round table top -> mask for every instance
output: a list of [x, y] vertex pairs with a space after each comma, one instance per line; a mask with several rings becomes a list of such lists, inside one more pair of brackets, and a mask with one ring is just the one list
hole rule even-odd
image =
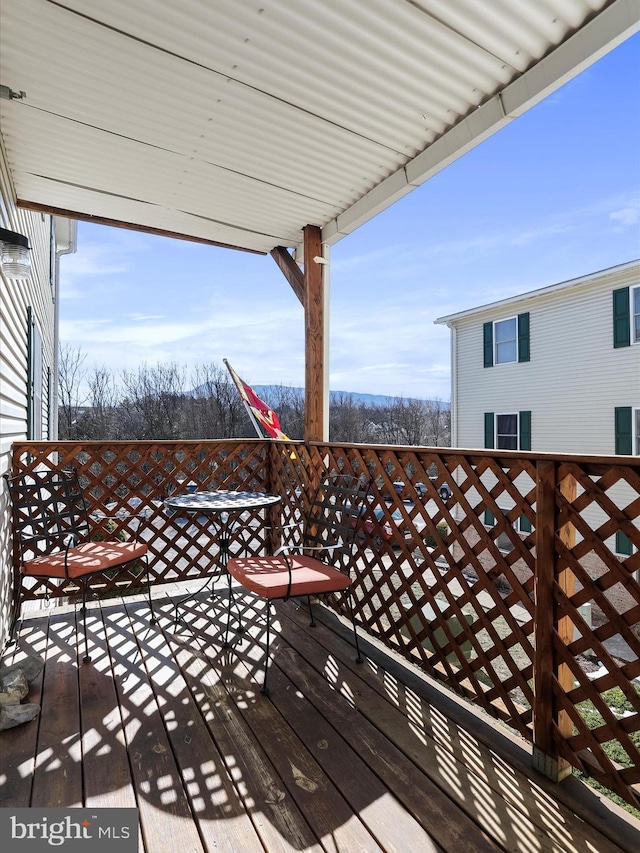
[[281, 496], [259, 492], [224, 490], [217, 490], [213, 491], [203, 491], [172, 496], [164, 500], [165, 506], [180, 510], [205, 513], [210, 512], [224, 512], [239, 511], [269, 507], [278, 503], [282, 500]]

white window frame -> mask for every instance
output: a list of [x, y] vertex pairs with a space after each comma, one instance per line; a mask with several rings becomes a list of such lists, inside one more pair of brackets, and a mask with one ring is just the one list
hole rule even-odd
[[[631, 344], [640, 344], [640, 284], [629, 287], [630, 307], [629, 305], [630, 317], [630, 340]], [[637, 307], [635, 303], [637, 298], [638, 302]]]
[[640, 456], [640, 407], [632, 407], [632, 429], [633, 451], [633, 455]]
[[[519, 412], [502, 412], [494, 414], [494, 448], [497, 450], [518, 450], [520, 445], [520, 417]], [[498, 429], [498, 421], [499, 417], [515, 417], [516, 419], [516, 431], [515, 435], [516, 441], [516, 448], [511, 448], [499, 447], [498, 436], [499, 438]]]
[[[616, 556], [625, 557], [631, 556], [637, 552], [636, 546], [631, 543], [631, 554], [617, 550], [618, 538], [616, 534], [614, 537], [614, 546], [612, 550]], [[640, 583], [640, 571], [633, 574], [638, 575], [637, 579]]]
[[534, 532], [534, 528], [530, 521], [531, 526], [531, 530], [527, 530], [523, 528], [523, 516], [519, 516], [515, 524], [517, 532], [524, 536], [530, 535]]
[[[517, 316], [502, 318], [500, 321], [493, 321], [493, 334], [494, 356], [494, 365], [514, 363], [518, 362], [518, 320]], [[509, 322], [514, 323], [514, 337], [498, 343], [497, 326]], [[514, 357], [507, 359], [498, 359], [498, 351], [499, 343], [503, 345], [513, 342], [514, 348]]]

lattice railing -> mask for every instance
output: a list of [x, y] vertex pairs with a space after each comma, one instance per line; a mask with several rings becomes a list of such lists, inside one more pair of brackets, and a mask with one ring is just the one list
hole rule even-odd
[[[482, 451], [470, 452], [417, 448], [367, 447], [329, 444], [307, 446], [306, 472], [328, 465], [372, 477], [383, 531], [373, 525], [360, 545], [355, 585], [358, 618], [370, 633], [533, 742], [536, 765], [549, 775], [562, 778], [569, 764], [578, 767], [639, 807], [640, 770], [640, 460], [617, 457], [587, 458]], [[621, 533], [630, 555], [615, 553]], [[399, 495], [393, 485], [399, 479], [406, 484]], [[452, 494], [447, 500], [439, 490], [446, 485]]]
[[[269, 476], [267, 447], [260, 441], [237, 442], [186, 442], [34, 443], [14, 447], [14, 472], [45, 466], [76, 467], [94, 523], [94, 537], [136, 537], [146, 542], [150, 551], [149, 571], [152, 583], [173, 582], [208, 576], [217, 565], [217, 528], [204, 516], [179, 517], [164, 507], [163, 499], [183, 488], [186, 481], [195, 481], [200, 489], [220, 488], [264, 491], [272, 488]], [[232, 546], [251, 554], [261, 553], [265, 548], [264, 511], [257, 510], [243, 515], [243, 525], [231, 530]], [[127, 586], [139, 586], [141, 579], [134, 565], [129, 580], [121, 574], [110, 581], [96, 580], [93, 585], [103, 593], [118, 591]], [[38, 599], [45, 593], [61, 595], [61, 584], [56, 581], [41, 581], [25, 589], [25, 598]]]
[[[637, 458], [557, 456], [528, 453], [364, 446], [245, 441], [56, 444], [32, 443], [14, 446], [14, 470], [52, 464], [77, 467], [93, 508], [117, 515], [118, 530], [131, 531], [131, 510], [144, 515], [140, 529], [152, 552], [151, 575], [154, 584], [209, 575], [215, 565], [218, 549], [214, 527], [204, 518], [185, 523], [167, 514], [161, 501], [187, 478], [203, 488], [246, 488], [280, 493], [284, 499], [271, 523], [298, 521], [313, 486], [325, 468], [365, 475], [373, 480], [374, 497], [358, 545], [354, 587], [358, 620], [372, 635], [532, 741], [538, 768], [560, 779], [569, 764], [582, 769], [638, 806], [640, 783], [640, 583], [640, 464]], [[232, 534], [232, 548], [256, 555], [271, 545], [263, 514], [253, 513]], [[406, 484], [399, 495], [394, 485], [399, 479]], [[34, 597], [43, 592], [35, 587], [28, 594]]]

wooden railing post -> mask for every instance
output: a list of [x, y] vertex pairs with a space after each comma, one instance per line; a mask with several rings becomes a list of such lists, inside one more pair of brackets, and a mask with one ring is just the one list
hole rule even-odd
[[[282, 545], [281, 529], [282, 523], [282, 506], [278, 504], [266, 510], [265, 554], [272, 554]], [[276, 484], [277, 470], [276, 459], [281, 450], [279, 442], [268, 440], [266, 444], [266, 475], [265, 490], [270, 493], [277, 493], [279, 488], [275, 489]]]
[[[561, 738], [571, 732], [571, 720], [565, 712], [559, 712], [556, 689], [568, 689], [572, 685], [570, 669], [560, 662], [555, 645], [555, 634], [563, 643], [572, 640], [573, 624], [567, 617], [558, 620], [558, 605], [555, 592], [555, 583], [570, 593], [569, 585], [573, 582], [568, 576], [573, 574], [566, 570], [558, 572], [558, 560], [555, 545], [555, 535], [557, 516], [556, 490], [557, 484], [556, 462], [543, 460], [537, 462], [536, 525], [536, 558], [534, 584], [535, 605], [534, 620], [535, 643], [534, 662], [534, 693], [533, 722], [534, 734], [533, 763], [535, 768], [554, 781], [559, 782], [571, 772], [571, 766], [560, 754]], [[560, 535], [568, 546], [575, 534], [571, 525], [563, 525]], [[568, 487], [563, 484], [562, 492]], [[572, 494], [565, 494], [570, 500]]]

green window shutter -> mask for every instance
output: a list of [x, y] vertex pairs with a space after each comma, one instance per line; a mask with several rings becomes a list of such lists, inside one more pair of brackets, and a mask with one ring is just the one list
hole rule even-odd
[[528, 518], [524, 514], [520, 518], [520, 531], [524, 533], [532, 533], [532, 525]]
[[495, 518], [492, 512], [487, 509], [484, 513], [484, 526], [491, 527], [495, 525]]
[[517, 319], [518, 341], [518, 362], [526, 362], [530, 361], [530, 316], [528, 312], [527, 313], [519, 314]]
[[27, 420], [26, 427], [27, 440], [33, 440], [34, 436], [34, 322], [32, 309], [29, 305], [27, 308], [27, 392], [26, 396], [27, 400]]
[[483, 324], [483, 341], [484, 363], [485, 368], [493, 366], [493, 322], [489, 322]]
[[494, 413], [484, 413], [484, 428], [485, 438], [484, 440], [485, 448], [490, 449], [494, 449], [495, 445], [495, 437], [494, 424], [495, 422]]
[[613, 291], [613, 347], [617, 348], [630, 346], [630, 295], [629, 288], [625, 287]]
[[531, 411], [521, 411], [519, 414], [519, 450], [531, 451]]
[[633, 545], [630, 539], [625, 534], [617, 530], [615, 538], [615, 549], [616, 553], [621, 555], [630, 556], [633, 554]]
[[50, 365], [47, 369], [47, 387], [46, 410], [47, 433], [46, 437], [48, 441], [52, 439], [52, 395], [53, 391], [52, 376], [52, 371]]
[[632, 418], [632, 408], [629, 406], [615, 408], [615, 453], [621, 455], [631, 455], [633, 451]]

